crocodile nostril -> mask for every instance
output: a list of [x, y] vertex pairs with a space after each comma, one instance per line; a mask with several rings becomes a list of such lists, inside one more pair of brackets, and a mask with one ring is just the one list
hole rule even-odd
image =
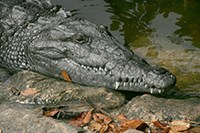
[[152, 66], [152, 71], [157, 74], [164, 74], [168, 72], [165, 68], [160, 67], [156, 66], [154, 66], [153, 68]]
[[88, 37], [84, 34], [80, 33], [76, 33], [73, 37], [73, 38], [76, 42], [80, 44], [84, 43], [88, 41]]

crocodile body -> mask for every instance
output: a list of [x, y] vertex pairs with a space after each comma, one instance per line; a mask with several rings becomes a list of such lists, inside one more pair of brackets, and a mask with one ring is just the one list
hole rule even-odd
[[146, 61], [139, 57], [119, 43], [109, 32], [105, 26], [98, 26], [85, 20], [74, 18], [69, 12], [58, 6], [53, 6], [48, 0], [0, 0], [0, 66], [12, 72], [23, 70], [29, 70], [41, 73], [53, 77], [63, 79], [63, 75], [60, 73], [64, 70], [75, 84], [76, 83], [89, 86], [100, 86], [118, 90], [123, 90], [144, 92], [153, 93], [162, 93], [173, 87], [176, 82], [175, 76], [165, 69], [161, 67], [149, 65]]

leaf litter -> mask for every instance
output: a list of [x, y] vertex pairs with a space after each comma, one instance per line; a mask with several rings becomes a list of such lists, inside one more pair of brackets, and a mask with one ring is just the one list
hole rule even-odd
[[[68, 123], [76, 127], [81, 127], [85, 129], [87, 129], [94, 132], [105, 133], [122, 133], [130, 129], [134, 129], [142, 131], [146, 133], [200, 133], [200, 131], [190, 132], [191, 127], [195, 127], [200, 124], [199, 122], [190, 121], [186, 120], [176, 120], [169, 122], [161, 122], [157, 120], [152, 121], [149, 125], [145, 122], [143, 120], [135, 119], [131, 120], [127, 118], [124, 114], [120, 114], [115, 116], [109, 113], [95, 105], [88, 99], [85, 99], [86, 101], [92, 108], [91, 110], [80, 113], [68, 121]], [[30, 96], [38, 93], [42, 91], [35, 89], [37, 88], [28, 88], [24, 90], [20, 91], [14, 87], [12, 87], [11, 90], [12, 94], [17, 96], [21, 95], [26, 96]], [[58, 107], [55, 108], [46, 109], [43, 109], [43, 115], [47, 117], [60, 118], [56, 115], [58, 115], [64, 111]], [[65, 117], [68, 118], [70, 117]], [[196, 126], [191, 126], [194, 125]]]
[[[193, 122], [185, 120], [175, 120], [170, 122], [166, 122], [166, 121], [162, 122], [158, 120], [155, 120], [148, 124], [142, 120], [136, 119], [129, 120], [124, 114], [114, 115], [110, 114], [104, 110], [93, 104], [90, 100], [86, 99], [87, 103], [93, 108], [88, 111], [83, 112], [71, 119], [66, 122], [76, 127], [81, 127], [86, 130], [89, 130], [93, 132], [102, 133], [122, 133], [130, 129], [135, 129], [141, 131], [145, 133], [199, 133], [197, 132], [190, 132], [190, 128], [192, 127], [192, 123], [194, 123], [198, 125], [200, 125], [200, 123], [196, 122]], [[58, 109], [52, 110], [53, 109], [49, 110], [45, 110], [43, 114], [44, 115], [48, 117], [55, 117], [59, 112], [63, 111]]]

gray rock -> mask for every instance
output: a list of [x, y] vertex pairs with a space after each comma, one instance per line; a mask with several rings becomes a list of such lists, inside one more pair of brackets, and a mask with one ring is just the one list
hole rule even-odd
[[4, 82], [5, 81], [10, 77], [11, 77], [10, 73], [9, 73], [4, 69], [0, 68], [0, 82]]
[[[27, 71], [19, 72], [4, 82], [0, 82], [0, 129], [4, 132], [20, 133], [23, 132], [29, 133], [36, 132], [64, 132], [70, 132], [75, 133], [79, 131], [64, 122], [63, 122], [50, 118], [42, 116], [40, 112], [36, 112], [36, 109], [52, 105], [53, 106], [66, 106], [67, 111], [78, 112], [84, 111], [88, 110], [90, 106], [85, 102], [85, 98], [89, 98], [94, 104], [102, 108], [115, 108], [123, 105], [120, 109], [113, 111], [114, 114], [122, 113], [127, 116], [128, 119], [141, 119], [147, 122], [157, 119], [162, 120], [185, 119], [193, 120], [198, 121], [200, 117], [200, 99], [195, 98], [187, 99], [172, 99], [158, 98], [147, 94], [140, 96], [135, 97], [125, 105], [124, 105], [125, 98], [119, 93], [109, 89], [104, 88], [90, 87], [83, 86], [51, 78], [41, 75], [37, 73]], [[36, 94], [28, 96], [20, 95], [14, 95], [11, 91], [12, 87], [16, 88], [19, 92], [28, 88], [34, 88], [40, 92]], [[135, 133], [140, 132], [135, 130], [129, 130], [125, 132]]]
[[163, 120], [168, 120], [181, 119], [179, 120], [185, 119], [197, 121], [200, 117], [200, 99], [196, 98], [186, 99], [170, 99], [158, 98], [151, 95], [145, 94], [146, 95], [139, 96], [134, 98], [127, 104], [122, 107], [116, 112], [114, 113], [122, 113], [126, 115], [129, 119], [141, 119], [148, 122], [156, 119]]
[[[125, 100], [124, 96], [119, 93], [109, 89], [104, 88], [90, 87], [83, 86], [55, 79], [36, 73], [28, 71], [22, 71], [17, 73], [10, 78], [4, 82], [0, 82], [0, 131], [5, 132], [20, 133], [24, 132], [28, 133], [43, 132], [52, 133], [56, 132], [63, 133], [74, 133], [78, 132], [76, 129], [65, 123], [48, 117], [42, 116], [40, 112], [35, 112], [38, 108], [41, 112], [41, 107], [62, 106], [66, 107], [64, 111], [75, 112], [80, 112], [85, 111], [91, 108], [85, 100], [85, 99], [89, 99], [96, 105], [102, 108], [114, 108], [119, 106], [123, 104]], [[14, 88], [18, 91], [22, 91], [28, 88], [33, 88], [40, 91], [35, 94], [26, 96], [21, 94], [19, 95], [14, 95], [10, 88]]]
[[40, 113], [35, 110], [22, 108], [16, 105], [17, 106], [10, 105], [8, 103], [4, 104], [0, 104], [0, 130], [4, 133], [76, 133], [79, 131], [73, 127], [69, 125], [64, 122], [59, 121], [51, 118], [40, 115]]
[[[36, 73], [28, 71], [21, 71], [14, 75], [3, 83], [3, 84], [1, 88], [0, 94], [6, 96], [7, 101], [14, 102], [16, 102], [26, 104], [40, 104], [47, 105], [45, 104], [63, 105], [67, 105], [70, 103], [74, 104], [77, 103], [84, 103], [84, 101], [87, 106], [88, 105], [85, 101], [84, 99], [90, 99], [96, 105], [98, 105], [103, 108], [112, 108], [117, 107], [123, 104], [125, 100], [124, 96], [119, 93], [114, 91], [110, 89], [102, 88], [81, 86], [81, 85], [71, 83], [52, 78]], [[33, 88], [39, 91], [40, 92], [33, 95], [26, 96], [22, 95], [15, 95], [11, 92], [11, 88], [16, 88], [16, 90], [20, 91], [24, 90], [28, 88]]]

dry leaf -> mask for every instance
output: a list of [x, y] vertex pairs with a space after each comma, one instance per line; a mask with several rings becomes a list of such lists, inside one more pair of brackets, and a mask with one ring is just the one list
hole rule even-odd
[[91, 121], [93, 109], [89, 111], [88, 111], [82, 121], [83, 124], [86, 124], [90, 122]]
[[78, 127], [82, 127], [87, 124], [91, 121], [93, 109], [87, 112], [81, 113], [80, 115], [73, 119], [69, 121], [70, 124]]
[[130, 121], [123, 122], [120, 126], [120, 130], [122, 131], [126, 131], [128, 129], [138, 129], [145, 128], [148, 126], [143, 122], [145, 121], [139, 120], [128, 120]]
[[104, 124], [108, 124], [112, 122], [112, 119], [111, 118], [106, 116], [104, 119], [104, 123], [103, 121]]
[[91, 120], [90, 125], [89, 123], [88, 129], [92, 131], [93, 132], [99, 132], [102, 126], [100, 126], [102, 125], [97, 122], [93, 120]]
[[152, 122], [154, 125], [155, 126], [161, 129], [165, 129], [167, 125], [164, 124], [157, 120], [156, 121], [152, 121]]
[[166, 127], [164, 128], [162, 133], [170, 133], [168, 132], [172, 129], [170, 127]]
[[190, 123], [188, 123], [183, 120], [175, 120], [171, 122], [170, 125], [172, 131], [174, 131], [179, 132], [188, 130], [191, 126]]
[[99, 122], [101, 124], [108, 124], [113, 120], [111, 118], [104, 115], [105, 114], [98, 113], [94, 113], [93, 115], [93, 119], [97, 122]]
[[55, 116], [59, 111], [60, 113], [60, 110], [56, 109], [52, 110], [48, 110], [43, 112], [43, 115], [47, 117], [51, 117]]
[[119, 133], [120, 132], [117, 126], [116, 125], [111, 123], [112, 124], [109, 124], [108, 132], [111, 133]]
[[107, 123], [106, 125], [103, 125], [100, 130], [100, 133], [105, 133], [107, 131], [108, 127]]
[[[72, 124], [73, 126], [82, 127], [88, 124], [88, 129], [93, 132], [106, 133], [121, 133], [127, 130], [128, 129], [135, 129], [139, 130], [144, 131], [148, 128], [148, 125], [141, 120], [129, 120], [124, 116], [126, 115], [121, 114], [117, 116], [110, 115], [110, 114], [103, 110], [102, 109], [98, 109], [98, 111], [100, 110], [101, 113], [93, 113], [93, 110], [91, 110], [87, 112], [82, 113], [82, 114], [74, 119], [69, 121], [69, 124]], [[117, 122], [113, 121], [116, 120], [117, 120]]]
[[69, 125], [70, 124], [77, 127], [83, 127], [84, 125], [82, 122], [82, 121], [84, 118], [86, 114], [85, 112], [83, 113], [82, 113], [73, 119], [69, 121]]
[[[95, 121], [101, 124], [102, 122], [103, 124], [103, 119], [101, 118], [99, 118], [98, 113], [94, 113], [92, 117], [93, 117], [94, 121]], [[102, 113], [102, 115], [103, 115], [103, 114]]]
[[120, 114], [116, 116], [119, 121], [122, 122], [128, 121], [128, 120], [124, 114]]
[[22, 95], [27, 96], [33, 95], [41, 91], [39, 90], [34, 89], [36, 88], [28, 88], [20, 92]]
[[68, 82], [72, 82], [72, 81], [70, 77], [67, 72], [68, 71], [62, 70], [61, 71], [61, 75], [63, 76], [64, 80], [66, 80]]
[[165, 124], [160, 122], [159, 120], [154, 120], [156, 121], [152, 121], [152, 122], [154, 125], [155, 126], [159, 128], [160, 129], [162, 129], [162, 133], [169, 133], [169, 132], [171, 128]]

